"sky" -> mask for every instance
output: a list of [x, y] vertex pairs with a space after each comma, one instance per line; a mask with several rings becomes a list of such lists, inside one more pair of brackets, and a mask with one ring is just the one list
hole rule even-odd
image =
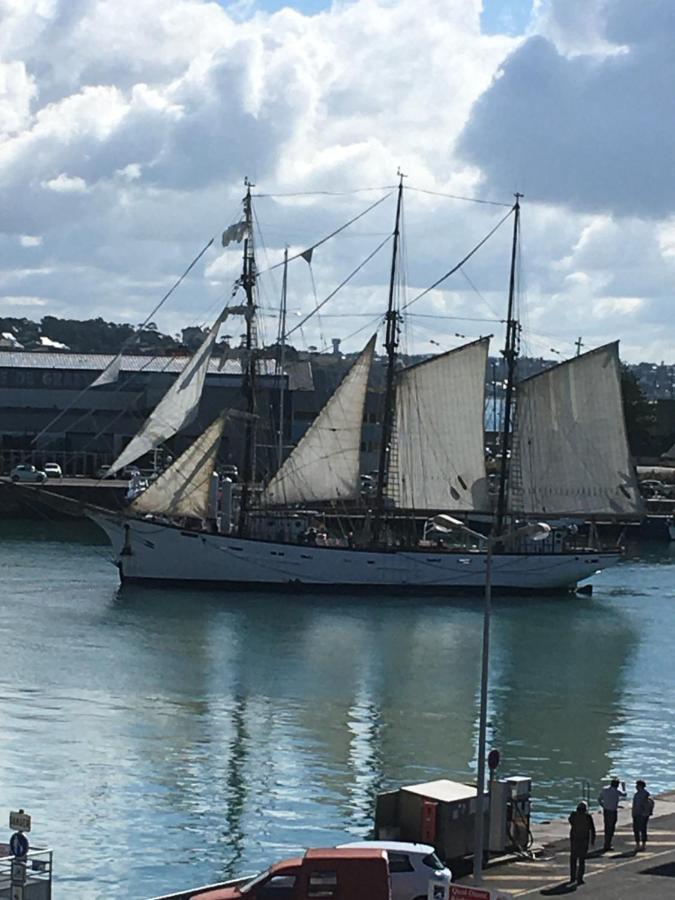
[[[624, 360], [675, 363], [675, 180], [672, 176], [675, 142], [675, 4], [670, 0], [316, 0], [217, 0], [0, 0], [0, 316], [64, 316], [140, 323], [211, 238], [214, 242], [156, 317], [157, 327], [168, 333], [209, 321], [230, 297], [240, 263], [238, 246], [220, 247], [219, 234], [240, 217], [245, 176], [253, 182], [259, 268], [264, 269], [314, 243], [384, 197], [373, 211], [317, 249], [310, 268], [301, 258], [289, 266], [289, 330], [344, 280], [349, 283], [290, 338], [297, 346], [328, 346], [336, 336], [350, 352], [366, 343], [386, 305], [390, 242], [352, 275], [393, 230], [398, 169], [405, 173], [401, 302], [410, 302], [456, 264], [507, 215], [515, 191], [523, 194], [518, 298], [524, 353], [570, 357], [579, 337], [587, 349], [618, 338]], [[432, 353], [490, 333], [501, 343], [506, 305], [512, 221], [510, 216], [462, 269], [411, 305], [403, 327], [404, 350]], [[275, 340], [281, 280], [279, 268], [261, 276], [262, 339]], [[227, 320], [235, 340], [242, 324]]]

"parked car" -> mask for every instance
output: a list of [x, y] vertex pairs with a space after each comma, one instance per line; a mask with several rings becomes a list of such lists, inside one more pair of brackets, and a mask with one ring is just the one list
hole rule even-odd
[[641, 496], [647, 499], [659, 497], [666, 498], [670, 497], [672, 490], [671, 486], [657, 480], [648, 479], [639, 482], [639, 488]]
[[46, 481], [47, 475], [44, 470], [37, 469], [33, 464], [19, 464], [12, 469], [10, 475], [12, 482], [36, 482], [40, 483]]
[[110, 469], [110, 465], [102, 465], [96, 470], [95, 477], [99, 479], [102, 479], [106, 477]]
[[193, 900], [311, 900], [315, 898], [332, 898], [336, 900], [391, 900], [389, 870], [385, 854], [371, 849], [349, 849], [329, 848], [308, 850], [303, 857], [287, 859], [274, 865], [253, 879], [240, 881], [190, 894]]
[[61, 467], [58, 463], [54, 462], [48, 462], [44, 464], [44, 471], [48, 478], [61, 478], [63, 473]]
[[385, 851], [388, 857], [391, 885], [391, 900], [427, 900], [430, 879], [451, 884], [452, 873], [437, 856], [432, 846], [418, 843], [374, 840], [370, 841], [353, 842], [340, 845], [340, 849], [376, 849]]

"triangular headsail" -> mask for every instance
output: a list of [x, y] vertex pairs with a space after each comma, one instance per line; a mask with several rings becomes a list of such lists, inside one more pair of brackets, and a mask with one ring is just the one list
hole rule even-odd
[[615, 342], [578, 356], [521, 382], [517, 387], [517, 406], [510, 480], [510, 510], [527, 514], [594, 515], [600, 514], [621, 515], [641, 513], [642, 503], [627, 441], [622, 403], [618, 346]]
[[111, 475], [133, 462], [178, 432], [193, 419], [197, 412], [211, 355], [224, 314], [222, 312], [204, 339], [198, 350], [186, 364], [174, 383], [148, 418], [138, 434], [134, 437], [113, 464], [107, 474]]
[[111, 361], [96, 379], [95, 379], [90, 386], [91, 388], [114, 383], [118, 380], [120, 374], [121, 368], [122, 352], [120, 351]]
[[191, 446], [138, 497], [131, 503], [130, 508], [133, 512], [142, 514], [151, 513], [172, 516], [188, 516], [202, 518], [208, 518], [212, 497], [213, 474], [227, 413], [222, 413]]
[[360, 451], [362, 422], [368, 379], [373, 357], [376, 336], [373, 336], [327, 403], [263, 492], [263, 502], [270, 505], [327, 500], [356, 499], [360, 496]]
[[399, 508], [466, 510], [489, 510], [484, 450], [484, 397], [489, 338], [481, 339], [405, 369], [400, 374], [396, 392], [396, 413], [388, 488], [387, 493]]

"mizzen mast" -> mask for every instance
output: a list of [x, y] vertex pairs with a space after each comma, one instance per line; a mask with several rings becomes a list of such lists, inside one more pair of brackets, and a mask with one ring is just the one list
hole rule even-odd
[[507, 490], [507, 470], [509, 463], [509, 452], [511, 445], [511, 426], [514, 389], [520, 330], [520, 326], [514, 312], [516, 285], [516, 273], [520, 215], [520, 198], [524, 195], [515, 193], [516, 201], [513, 208], [514, 218], [510, 274], [505, 346], [503, 355], [506, 362], [507, 372], [502, 431], [502, 442], [498, 499], [494, 534], [499, 535], [503, 533], [506, 514]]
[[395, 292], [403, 192], [403, 182], [404, 174], [399, 170], [399, 181], [391, 263], [388, 303], [386, 322], [385, 345], [387, 356], [384, 407], [383, 411], [377, 481], [372, 536], [375, 543], [379, 541], [384, 511], [385, 490], [387, 485], [394, 416], [395, 390], [394, 382], [396, 358], [399, 340], [400, 316], [396, 308], [396, 299]]

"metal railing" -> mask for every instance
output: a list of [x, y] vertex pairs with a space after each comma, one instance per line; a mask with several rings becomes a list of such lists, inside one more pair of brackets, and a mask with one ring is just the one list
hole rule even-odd
[[[0, 900], [9, 900], [17, 895], [22, 897], [26, 900], [51, 900], [52, 894], [52, 869], [53, 851], [49, 849], [34, 849], [29, 851], [26, 857], [0, 856]], [[21, 891], [16, 890], [21, 887]]]

